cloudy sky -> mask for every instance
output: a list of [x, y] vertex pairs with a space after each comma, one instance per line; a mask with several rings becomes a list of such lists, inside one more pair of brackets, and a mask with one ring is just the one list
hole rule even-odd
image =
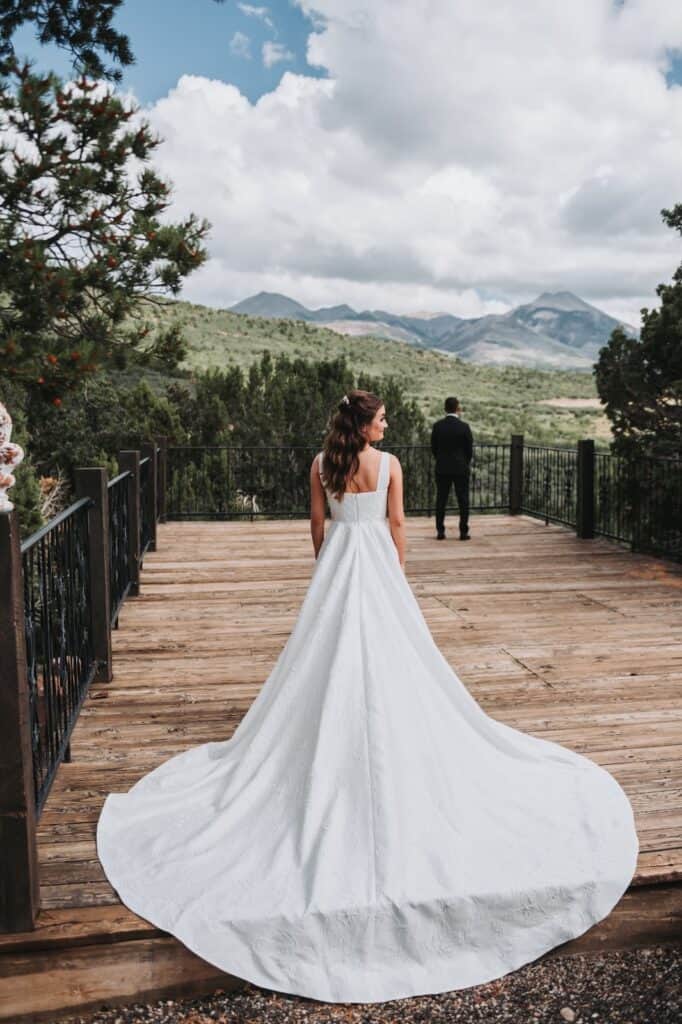
[[[503, 311], [546, 290], [570, 290], [622, 319], [638, 325], [641, 305], [656, 305], [655, 284], [669, 280], [682, 255], [679, 237], [661, 223], [660, 210], [682, 200], [682, 4], [674, 0], [525, 0], [517, 5], [504, 0], [278, 0], [266, 4], [203, 0], [128, 0], [117, 17], [117, 26], [129, 35], [138, 63], [126, 73], [120, 90], [134, 96], [163, 140], [155, 165], [175, 183], [173, 218], [192, 211], [211, 220], [210, 262], [186, 281], [183, 298], [224, 307], [260, 290], [280, 291], [313, 308], [341, 302], [396, 312], [445, 311], [464, 316]], [[65, 73], [64, 58], [21, 33], [17, 50]]]

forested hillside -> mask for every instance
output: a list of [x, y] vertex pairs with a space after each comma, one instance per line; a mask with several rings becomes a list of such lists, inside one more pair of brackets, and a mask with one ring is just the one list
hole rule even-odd
[[[452, 393], [461, 399], [465, 414], [480, 440], [506, 439], [511, 432], [523, 432], [529, 441], [572, 445], [578, 438], [593, 437], [603, 445], [611, 438], [608, 423], [599, 410], [593, 375], [568, 371], [539, 371], [513, 367], [499, 368], [478, 365], [394, 340], [343, 336], [328, 329], [286, 319], [276, 320], [248, 316], [185, 302], [175, 302], [163, 309], [146, 312], [150, 334], [160, 327], [178, 325], [187, 344], [187, 355], [181, 366], [187, 370], [238, 367], [246, 370], [266, 349], [275, 357], [280, 354], [312, 360], [345, 357], [357, 372], [378, 376], [392, 375], [401, 381], [408, 397], [413, 397], [428, 419], [441, 415], [443, 398]], [[542, 404], [557, 399], [571, 404], [555, 405]]]

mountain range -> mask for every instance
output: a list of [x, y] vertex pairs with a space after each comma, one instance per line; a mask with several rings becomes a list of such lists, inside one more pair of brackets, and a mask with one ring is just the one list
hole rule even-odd
[[615, 327], [620, 326], [630, 335], [637, 337], [637, 329], [614, 318], [569, 292], [544, 292], [532, 302], [518, 306], [506, 313], [475, 318], [462, 318], [446, 313], [395, 314], [382, 310], [356, 311], [346, 304], [311, 310], [285, 295], [261, 292], [230, 307], [230, 312], [265, 318], [290, 319], [319, 324], [342, 334], [367, 335], [406, 342], [412, 345], [441, 351], [471, 362], [502, 365], [514, 365], [545, 369], [591, 370], [600, 349], [607, 341]]

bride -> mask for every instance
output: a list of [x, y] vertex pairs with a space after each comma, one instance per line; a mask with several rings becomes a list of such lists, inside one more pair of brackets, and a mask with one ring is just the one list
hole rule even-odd
[[[105, 872], [124, 904], [221, 969], [271, 989], [334, 1002], [370, 1002], [468, 987], [496, 979], [584, 932], [610, 912], [632, 880], [639, 849], [631, 805], [615, 778], [591, 760], [558, 744], [520, 732], [487, 716], [437, 648], [406, 578], [401, 465], [395, 456], [372, 448], [387, 426], [382, 400], [358, 389], [341, 399], [320, 452], [311, 465], [311, 529], [316, 562], [295, 626], [260, 692], [231, 737], [190, 748], [159, 765], [125, 793], [108, 794], [97, 827], [97, 850]], [[325, 535], [325, 496], [332, 516]]]

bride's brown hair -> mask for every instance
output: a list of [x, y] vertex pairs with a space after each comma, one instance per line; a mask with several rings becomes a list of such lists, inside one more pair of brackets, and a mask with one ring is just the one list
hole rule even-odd
[[360, 431], [373, 420], [383, 401], [373, 393], [359, 389], [354, 389], [345, 394], [332, 414], [329, 430], [323, 442], [323, 458], [322, 475], [324, 484], [337, 500], [342, 500], [347, 480], [355, 474], [359, 467], [358, 453], [365, 445], [366, 439]]

